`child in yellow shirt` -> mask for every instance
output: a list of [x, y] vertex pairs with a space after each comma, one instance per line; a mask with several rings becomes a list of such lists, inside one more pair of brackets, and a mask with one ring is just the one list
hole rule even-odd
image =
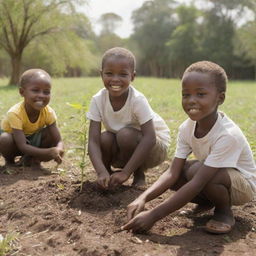
[[48, 104], [51, 97], [51, 78], [48, 73], [40, 69], [30, 69], [23, 73], [20, 79], [19, 86], [19, 93], [25, 100], [11, 107], [2, 121], [1, 126], [2, 133], [0, 136], [0, 152], [5, 159], [7, 165], [15, 165], [15, 156], [26, 156], [26, 159], [29, 159], [28, 164], [35, 166], [40, 166], [40, 162], [54, 160], [58, 163], [62, 163], [62, 158], [64, 151], [60, 133], [56, 123], [56, 115], [53, 109]]

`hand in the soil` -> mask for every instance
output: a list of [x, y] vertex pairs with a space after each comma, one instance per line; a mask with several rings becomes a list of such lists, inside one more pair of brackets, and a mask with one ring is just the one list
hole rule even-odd
[[64, 150], [62, 148], [58, 147], [52, 147], [51, 149], [50, 147], [52, 157], [56, 163], [57, 162], [59, 164], [63, 163], [62, 162], [62, 157], [64, 153]]
[[52, 148], [48, 148], [48, 153], [49, 157], [51, 157], [53, 159], [57, 158], [59, 155], [59, 151], [57, 147], [50, 147]]
[[104, 174], [99, 175], [97, 181], [97, 182], [100, 186], [101, 187], [105, 189], [107, 189], [109, 186], [110, 179], [110, 175], [108, 173], [104, 173]]
[[141, 233], [147, 231], [154, 225], [155, 221], [150, 211], [146, 211], [142, 212], [137, 215], [126, 224], [120, 228], [122, 229], [120, 230], [130, 230], [134, 232]]
[[63, 146], [57, 146], [58, 151], [59, 149], [59, 154], [61, 158], [64, 156], [64, 150]]
[[62, 162], [62, 158], [59, 154], [54, 160], [57, 164], [61, 164]]
[[114, 188], [120, 185], [126, 181], [129, 177], [127, 174], [122, 171], [118, 172], [116, 172], [111, 175], [110, 180], [109, 186]]
[[144, 210], [145, 202], [145, 201], [139, 198], [138, 198], [135, 200], [127, 206], [127, 213], [128, 221], [135, 217], [138, 214]]

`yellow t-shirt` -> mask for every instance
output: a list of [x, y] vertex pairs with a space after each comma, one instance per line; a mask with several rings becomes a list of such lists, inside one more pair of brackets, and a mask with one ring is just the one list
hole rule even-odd
[[57, 118], [55, 112], [51, 107], [47, 105], [46, 107], [41, 110], [38, 118], [36, 122], [32, 123], [29, 119], [26, 112], [24, 105], [24, 102], [20, 102], [11, 107], [2, 121], [1, 125], [1, 129], [5, 132], [11, 133], [12, 129], [16, 129], [23, 130], [23, 131], [25, 135], [29, 135], [33, 134], [42, 128], [46, 126], [48, 126], [52, 124], [56, 121]]

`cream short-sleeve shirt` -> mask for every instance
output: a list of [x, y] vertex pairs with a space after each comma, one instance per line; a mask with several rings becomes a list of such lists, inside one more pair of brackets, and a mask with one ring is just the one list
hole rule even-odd
[[167, 147], [169, 146], [170, 140], [169, 129], [164, 120], [157, 114], [153, 111], [149, 104], [147, 99], [141, 92], [137, 91], [134, 87], [130, 85], [128, 97], [124, 106], [118, 111], [114, 111], [110, 102], [108, 90], [104, 88], [99, 91], [98, 93], [93, 96], [87, 116], [88, 119], [98, 122], [102, 122], [106, 130], [111, 132], [116, 133], [121, 129], [125, 127], [131, 127], [140, 130], [140, 126], [152, 119], [153, 121], [156, 133], [156, 137]]
[[201, 138], [196, 138], [194, 135], [196, 124], [196, 122], [189, 119], [182, 123], [179, 129], [175, 157], [179, 158], [186, 159], [190, 153], [193, 153], [196, 159], [208, 166], [219, 168], [234, 168], [241, 172], [241, 173], [248, 181], [251, 185], [254, 191], [256, 192], [256, 166], [250, 146], [246, 138], [239, 127], [223, 113], [219, 111], [218, 117], [216, 122], [208, 134]]

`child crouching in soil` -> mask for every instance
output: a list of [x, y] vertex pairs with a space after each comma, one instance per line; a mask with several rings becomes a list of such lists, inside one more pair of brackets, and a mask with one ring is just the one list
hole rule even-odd
[[[105, 88], [100, 90], [92, 99], [89, 111], [87, 116], [90, 120], [88, 149], [90, 158], [98, 177], [97, 182], [103, 188], [113, 188], [122, 184], [133, 174], [134, 176], [133, 185], [140, 186], [145, 184], [145, 179], [144, 172], [147, 168], [151, 168], [158, 165], [165, 160], [170, 139], [168, 127], [162, 118], [152, 110], [145, 96], [134, 88], [131, 84], [135, 77], [135, 57], [131, 52], [123, 48], [117, 47], [109, 50], [103, 54], [101, 75]], [[122, 170], [113, 172], [111, 168], [113, 166], [120, 169]], [[101, 126], [102, 122], [106, 130], [101, 133]]]
[[[223, 113], [218, 111], [218, 106], [222, 104], [225, 99], [226, 83], [227, 80], [225, 71], [219, 66], [211, 62], [204, 61], [195, 63], [188, 67], [183, 76], [182, 81], [182, 105], [185, 112], [189, 118], [180, 126], [175, 157], [170, 168], [149, 188], [128, 206], [128, 217], [129, 221], [122, 229], [140, 232], [150, 229], [156, 221], [179, 209], [189, 202], [197, 203], [197, 207], [193, 211], [197, 213], [214, 208], [214, 216], [206, 223], [205, 230], [212, 233], [226, 233], [230, 231], [234, 225], [235, 221], [231, 208], [232, 205], [241, 205], [246, 203], [253, 199], [256, 189], [256, 167], [249, 144], [239, 127]], [[155, 198], [160, 195], [169, 188], [176, 191], [170, 198], [151, 210], [143, 211], [145, 203]], [[187, 160], [187, 158], [192, 152], [198, 160]]]
[[22, 156], [26, 164], [35, 167], [40, 167], [40, 162], [45, 161], [54, 160], [58, 163], [62, 163], [62, 158], [64, 151], [60, 133], [56, 123], [56, 115], [53, 109], [48, 106], [51, 96], [51, 79], [48, 73], [40, 69], [30, 69], [23, 73], [20, 79], [19, 86], [19, 93], [24, 99], [24, 101], [18, 103], [10, 108], [2, 122], [1, 127], [2, 133], [0, 136], [0, 151], [5, 159], [7, 165], [15, 165], [15, 156]]

